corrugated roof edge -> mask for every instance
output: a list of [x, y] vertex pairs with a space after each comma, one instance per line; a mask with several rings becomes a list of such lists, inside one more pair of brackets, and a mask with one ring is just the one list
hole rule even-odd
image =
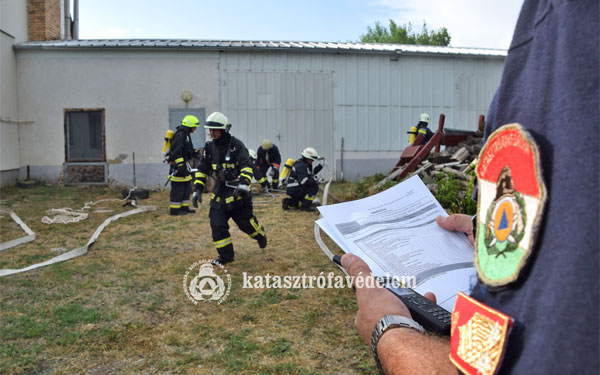
[[264, 50], [325, 52], [340, 53], [338, 52], [383, 54], [408, 54], [429, 55], [494, 57], [505, 58], [507, 54], [507, 50], [495, 49], [460, 47], [450, 47], [392, 44], [340, 42], [277, 41], [245, 41], [170, 39], [97, 39], [93, 40], [68, 40], [36, 42], [32, 41], [14, 44], [16, 50], [57, 49], [111, 49], [120, 50], [124, 49], [185, 50], [217, 50], [221, 51], [234, 50]]

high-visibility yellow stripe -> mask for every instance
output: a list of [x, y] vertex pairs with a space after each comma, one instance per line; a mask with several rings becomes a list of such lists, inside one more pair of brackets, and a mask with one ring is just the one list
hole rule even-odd
[[315, 197], [316, 196], [309, 196], [307, 195], [303, 198], [309, 201], [313, 201]]
[[181, 208], [181, 204], [176, 204], [172, 203], [168, 206], [171, 208], [177, 209]]
[[184, 158], [182, 157], [178, 158], [175, 160], [176, 165], [177, 164], [182, 163], [184, 162]]
[[199, 184], [203, 186], [205, 186], [205, 183], [204, 182], [200, 180], [196, 180], [195, 182], [194, 180], [194, 184]]
[[195, 175], [196, 178], [206, 178], [207, 176], [207, 175], [201, 172], [196, 172]]
[[418, 133], [419, 132], [421, 134], [422, 134], [426, 135], [427, 133], [425, 129], [419, 129]]
[[217, 249], [220, 248], [222, 248], [232, 243], [232, 241], [231, 237], [229, 237], [222, 240], [216, 241], [213, 242]]
[[190, 181], [192, 180], [192, 176], [190, 175], [184, 177], [170, 176], [169, 177], [170, 181], [179, 182], [183, 182]]
[[250, 223], [254, 229], [255, 229], [257, 233], [263, 235], [264, 237], [265, 233], [263, 227], [254, 220], [254, 218], [251, 218], [250, 221]]
[[263, 184], [261, 183], [265, 182], [266, 178], [264, 177], [262, 178], [258, 181], [256, 181], [260, 184]]
[[234, 201], [234, 197], [232, 196], [228, 197], [227, 196], [225, 200], [226, 204], [228, 204]]
[[217, 164], [212, 164], [212, 169], [215, 170], [217, 169]]
[[250, 176], [246, 174], [242, 174], [244, 173], [240, 174], [240, 177], [244, 177], [248, 179], [248, 180], [252, 180], [252, 176], [250, 174]]
[[252, 173], [252, 168], [248, 167], [244, 167], [246, 168], [242, 168], [241, 171], [242, 172], [246, 171], [247, 172]]

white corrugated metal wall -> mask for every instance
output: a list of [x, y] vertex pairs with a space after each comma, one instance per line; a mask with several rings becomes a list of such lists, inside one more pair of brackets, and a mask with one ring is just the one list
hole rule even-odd
[[434, 56], [402, 56], [395, 62], [387, 56], [367, 55], [344, 55], [336, 58], [334, 85], [336, 131], [335, 136], [337, 150], [342, 136], [345, 142], [344, 147], [345, 151], [398, 151], [407, 146], [409, 128], [417, 123], [421, 112], [428, 112], [431, 117], [430, 127], [434, 132], [437, 128], [439, 115], [443, 112], [446, 116], [445, 127], [469, 130], [476, 130], [478, 115], [487, 113], [487, 109], [499, 82], [504, 60], [496, 59], [454, 58]]
[[249, 148], [256, 149], [263, 138], [268, 137], [281, 148], [283, 160], [288, 157], [297, 158], [301, 150], [310, 144], [328, 159], [330, 167], [340, 169], [341, 139], [344, 138], [344, 168], [348, 179], [366, 176], [391, 169], [408, 143], [407, 130], [418, 122], [419, 115], [424, 111], [431, 115], [430, 129], [436, 131], [440, 112], [446, 115], [445, 127], [470, 130], [476, 130], [478, 116], [486, 113], [500, 78], [504, 60], [500, 58], [472, 57], [448, 57], [436, 55], [404, 55], [396, 56], [384, 54], [280, 53], [255, 51], [251, 52], [222, 52], [220, 66], [221, 108], [230, 118], [234, 127], [232, 132], [243, 140]]
[[268, 138], [279, 147], [284, 163], [287, 158], [298, 159], [303, 148], [310, 146], [315, 148], [330, 161], [333, 160], [333, 57], [320, 54], [278, 54], [254, 52], [255, 53], [223, 53], [220, 66], [221, 96], [221, 107], [232, 123], [232, 134], [242, 139], [248, 148], [256, 150], [264, 138]]

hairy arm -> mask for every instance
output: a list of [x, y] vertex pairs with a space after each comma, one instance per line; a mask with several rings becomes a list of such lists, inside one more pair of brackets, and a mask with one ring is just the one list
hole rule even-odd
[[[449, 354], [450, 348], [448, 340], [431, 335], [421, 333], [409, 328], [393, 328], [385, 332], [381, 337], [377, 345], [378, 357], [386, 374], [457, 374], [456, 369], [449, 360]], [[373, 278], [371, 271], [366, 263], [360, 258], [351, 254], [345, 254], [342, 258], [342, 264], [350, 276], [354, 277], [355, 282], [358, 310], [355, 320], [355, 326], [362, 339], [370, 346], [371, 342], [371, 335], [377, 322], [387, 314], [401, 315], [412, 318], [408, 309], [398, 298], [385, 288], [379, 287], [366, 287], [367, 283], [357, 284], [357, 278]], [[435, 302], [435, 296], [431, 293], [426, 293], [425, 297]]]
[[422, 375], [433, 374], [448, 374], [457, 375], [457, 370], [449, 359], [450, 346], [447, 339], [436, 336], [421, 333], [408, 328], [395, 328], [385, 332], [380, 339], [377, 348], [379, 358], [385, 373], [389, 375], [406, 374], [418, 374]]

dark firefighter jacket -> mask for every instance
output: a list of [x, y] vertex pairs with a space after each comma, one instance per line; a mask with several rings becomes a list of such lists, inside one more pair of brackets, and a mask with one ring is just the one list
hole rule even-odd
[[264, 177], [258, 166], [256, 161], [251, 159], [252, 169], [253, 167], [254, 178], [257, 182], [259, 184], [263, 185], [265, 184], [267, 180], [265, 176]]
[[434, 133], [428, 128], [428, 123], [420, 121], [417, 125], [418, 134], [422, 134], [424, 135], [424, 139], [422, 143], [423, 145], [427, 142], [432, 138]]
[[318, 185], [318, 183], [315, 178], [315, 174], [321, 170], [321, 165], [317, 166], [318, 169], [314, 175], [313, 170], [311, 163], [310, 165], [304, 157], [295, 161], [292, 168], [288, 182], [287, 188], [291, 188], [298, 187], [307, 188], [311, 186]]
[[246, 148], [242, 142], [229, 134], [224, 132], [222, 137], [214, 141], [207, 142], [204, 149], [204, 154], [195, 176], [194, 185], [200, 184], [203, 188], [205, 186], [208, 175], [213, 175], [215, 182], [211, 196], [211, 207], [218, 208], [224, 207], [228, 210], [232, 209], [241, 205], [243, 194], [236, 194], [236, 188], [226, 186], [226, 180], [229, 185], [245, 184], [249, 186], [252, 180], [253, 176], [252, 164]]
[[257, 153], [257, 165], [261, 168], [268, 168], [272, 164], [276, 164], [276, 167], [279, 168], [281, 161], [281, 156], [277, 146], [273, 144], [269, 150], [263, 150], [262, 146], [258, 148]]
[[[194, 155], [194, 150], [190, 135], [189, 128], [182, 126], [178, 126], [174, 135], [171, 141], [171, 148], [169, 153], [170, 173], [170, 180], [176, 182], [183, 182], [192, 180], [192, 177], [188, 168], [187, 167], [187, 163], [191, 160]], [[182, 170], [181, 166], [185, 166], [185, 173], [177, 172], [178, 170]]]

